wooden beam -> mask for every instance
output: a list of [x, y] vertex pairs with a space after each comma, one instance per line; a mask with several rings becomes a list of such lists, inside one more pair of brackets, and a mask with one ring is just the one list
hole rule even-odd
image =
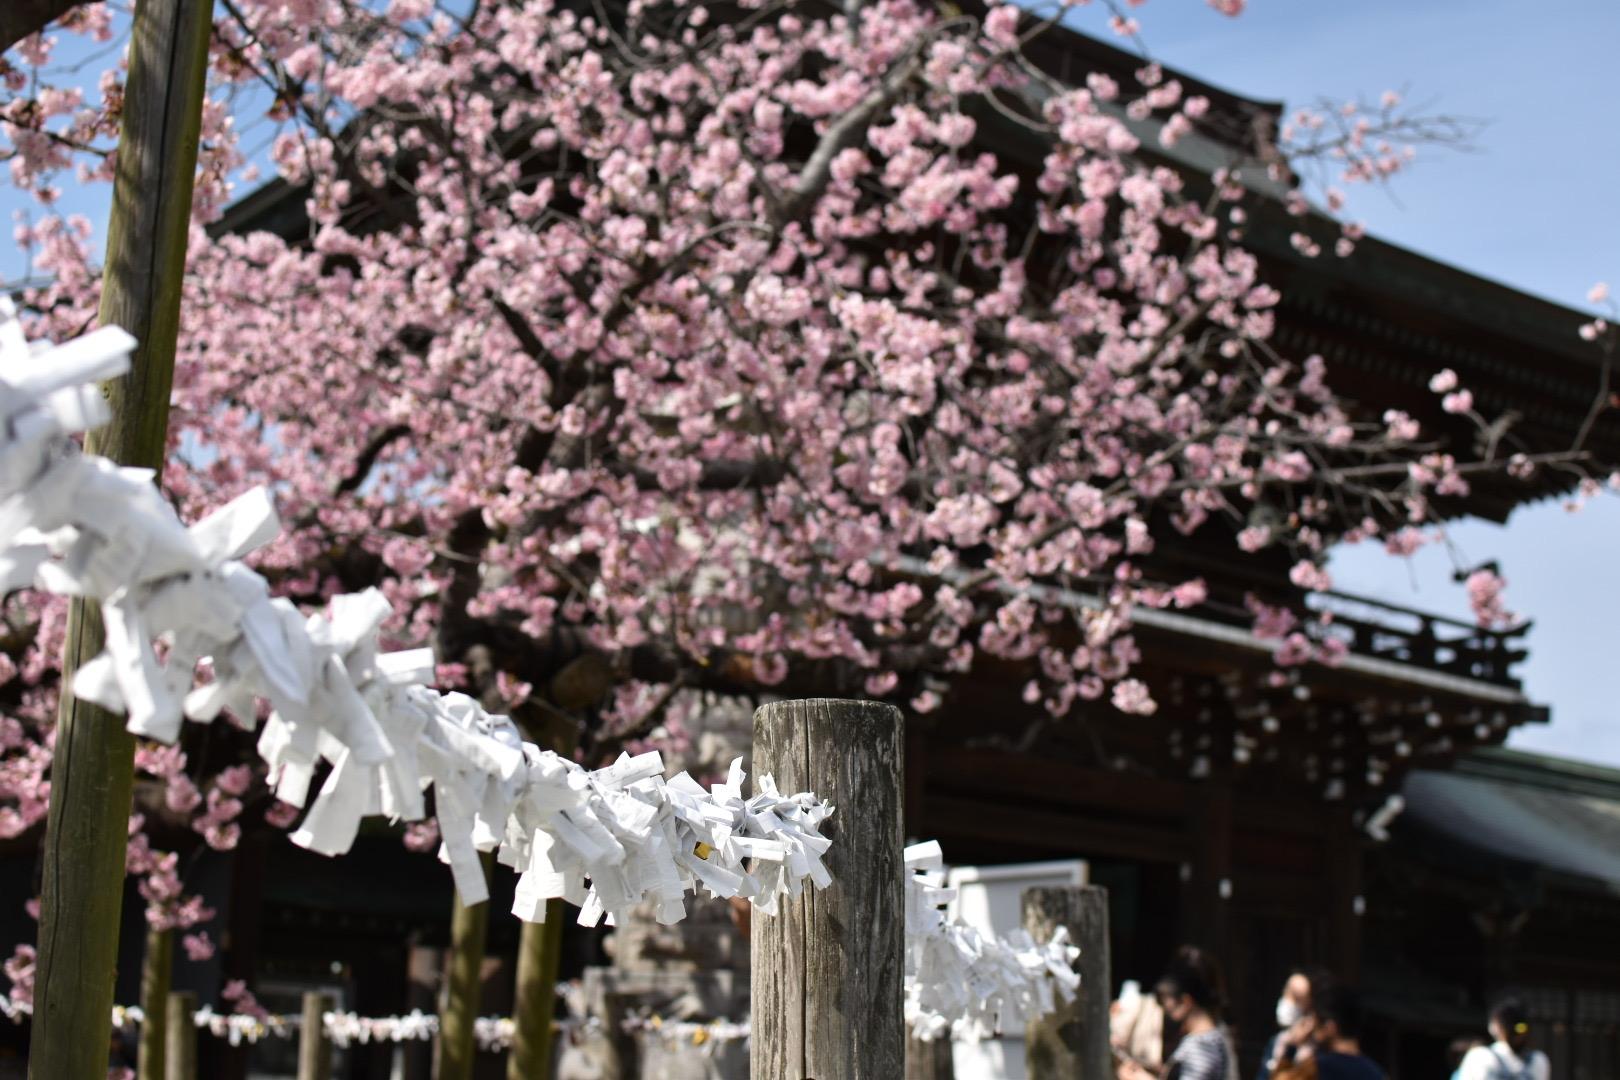
[[1002, 842], [1015, 841], [1037, 844], [1071, 854], [1174, 863], [1185, 861], [1191, 849], [1188, 837], [1178, 828], [1120, 824], [1083, 814], [1074, 814], [979, 800], [929, 795], [925, 833], [943, 838], [958, 837]]
[[1180, 818], [1188, 804], [1190, 785], [1184, 782], [1133, 773], [1084, 767], [1046, 757], [965, 747], [936, 745], [929, 748], [927, 778], [930, 788], [961, 792], [989, 792], [1015, 794], [1025, 799], [1038, 790], [1043, 801], [1104, 809], [1111, 813], [1130, 812], [1168, 819]]

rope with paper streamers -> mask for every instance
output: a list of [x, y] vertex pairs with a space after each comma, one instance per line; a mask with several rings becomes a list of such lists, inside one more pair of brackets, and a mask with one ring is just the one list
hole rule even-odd
[[[330, 1011], [322, 1014], [324, 1035], [339, 1049], [358, 1044], [433, 1040], [439, 1033], [439, 1017], [416, 1009], [405, 1015], [368, 1018], [352, 1012]], [[302, 1015], [232, 1013], [222, 1014], [205, 1005], [193, 1013], [194, 1026], [226, 1040], [230, 1045], [253, 1044], [267, 1038], [293, 1038], [302, 1028]], [[474, 1040], [480, 1051], [500, 1053], [509, 1049], [515, 1036], [516, 1024], [512, 1018], [492, 1016], [474, 1019]], [[114, 1006], [111, 1023], [115, 1029], [128, 1030], [146, 1023], [144, 1011], [138, 1006]], [[581, 1025], [576, 1019], [553, 1020], [553, 1030], [564, 1031]]]
[[[1020, 928], [1005, 937], [984, 935], [944, 910], [957, 893], [946, 885], [942, 849], [937, 840], [905, 848], [904, 1008], [907, 1025], [916, 1037], [930, 1041], [942, 1037], [975, 1040], [1009, 1029], [1014, 1030], [1072, 1001], [1081, 979], [1072, 966], [1080, 953], [1062, 926], [1042, 945]], [[435, 1038], [439, 1022], [436, 1016], [415, 1011], [404, 1016], [365, 1018], [353, 1013], [326, 1012], [325, 1029], [336, 1045]], [[624, 1031], [679, 1042], [727, 1041], [749, 1037], [749, 1022], [668, 1020], [656, 1016], [626, 1018]], [[205, 1006], [195, 1014], [197, 1025], [236, 1044], [269, 1036], [287, 1037], [299, 1026], [301, 1018], [217, 1013]], [[515, 1027], [509, 1018], [489, 1017], [475, 1021], [475, 1038], [482, 1050], [500, 1051], [509, 1048]], [[118, 1007], [112, 1013], [115, 1028], [142, 1023], [145, 1017], [139, 1007]], [[0, 997], [0, 1009], [16, 1018], [7, 1000]], [[581, 1025], [578, 1019], [557, 1022], [564, 1027]]]
[[[412, 821], [426, 817], [424, 791], [432, 785], [442, 839], [440, 854], [468, 905], [489, 898], [478, 852], [487, 851], [520, 872], [513, 912], [527, 921], [542, 921], [547, 899], [560, 896], [579, 908], [581, 924], [613, 923], [637, 903], [653, 901], [660, 923], [684, 918], [686, 893], [701, 888], [720, 898], [746, 897], [765, 914], [776, 914], [779, 897], [830, 884], [819, 826], [833, 810], [810, 793], [782, 795], [767, 775], [745, 799], [741, 759], [733, 760], [726, 780], [707, 791], [685, 772], [665, 780], [661, 755], [647, 752], [592, 771], [522, 739], [509, 718], [488, 713], [471, 697], [427, 687], [435, 666], [431, 649], [381, 652], [377, 635], [392, 609], [380, 590], [336, 596], [325, 612], [305, 617], [240, 560], [278, 535], [280, 526], [268, 491], [254, 488], [187, 529], [157, 490], [151, 473], [81, 453], [69, 438], [110, 418], [96, 384], [126, 371], [133, 338], [109, 327], [57, 346], [29, 344], [9, 300], [0, 299], [0, 591], [34, 587], [102, 602], [106, 650], [77, 670], [71, 688], [78, 697], [127, 713], [131, 733], [171, 744], [185, 721], [211, 722], [225, 712], [251, 725], [263, 700], [272, 707], [257, 743], [277, 798], [303, 808], [321, 760], [332, 766], [292, 841], [331, 856], [349, 851], [365, 815]], [[1075, 950], [1063, 932], [1041, 946], [1020, 930], [1004, 940], [984, 937], [940, 910], [950, 898], [937, 842], [906, 849], [906, 1016], [921, 1038], [982, 1033], [1016, 1025], [1073, 998]], [[436, 1018], [414, 1014], [382, 1021], [344, 1019], [346, 1038], [387, 1031], [429, 1038]], [[264, 1020], [199, 1012], [233, 1039]], [[212, 661], [214, 681], [196, 686], [195, 669], [205, 656]], [[161, 636], [169, 642], [165, 657], [153, 645]]]
[[[104, 328], [61, 345], [29, 344], [10, 300], [0, 299], [0, 589], [36, 588], [101, 601], [107, 648], [75, 672], [73, 694], [127, 715], [130, 732], [168, 744], [177, 740], [183, 720], [208, 723], [224, 712], [251, 727], [263, 700], [272, 707], [257, 743], [277, 798], [303, 808], [321, 760], [333, 766], [292, 841], [331, 856], [348, 851], [365, 815], [412, 821], [425, 818], [424, 792], [431, 784], [442, 838], [440, 853], [465, 904], [489, 898], [478, 852], [490, 851], [521, 874], [513, 912], [527, 921], [543, 921], [547, 899], [559, 896], [580, 908], [579, 922], [591, 926], [652, 900], [660, 923], [684, 918], [686, 892], [703, 888], [719, 898], [743, 897], [773, 915], [780, 895], [798, 896], [806, 880], [824, 888], [831, 880], [820, 858], [830, 845], [817, 828], [833, 810], [810, 793], [781, 795], [768, 775], [759, 778], [756, 795], [745, 799], [740, 758], [732, 763], [726, 780], [707, 791], [684, 772], [666, 781], [659, 753], [625, 756], [595, 772], [523, 740], [509, 718], [487, 713], [473, 697], [429, 688], [435, 665], [431, 649], [381, 652], [377, 635], [392, 608], [378, 589], [334, 597], [326, 612], [305, 617], [240, 560], [278, 535], [280, 527], [269, 492], [257, 487], [187, 528], [160, 494], [149, 470], [123, 468], [79, 450], [69, 437], [108, 422], [109, 413], [96, 384], [125, 372], [135, 340], [118, 328]], [[196, 666], [212, 659], [214, 681], [195, 686]], [[169, 642], [162, 658], [153, 644], [160, 636]]]
[[1081, 978], [1072, 968], [1081, 951], [1071, 944], [1066, 927], [1059, 927], [1048, 942], [1039, 945], [1021, 928], [1004, 937], [987, 936], [942, 910], [957, 893], [946, 885], [942, 848], [936, 840], [906, 847], [904, 1009], [912, 1034], [926, 1041], [945, 1036], [973, 1040], [1004, 1030], [1022, 1030], [1026, 1023], [1072, 1001]]

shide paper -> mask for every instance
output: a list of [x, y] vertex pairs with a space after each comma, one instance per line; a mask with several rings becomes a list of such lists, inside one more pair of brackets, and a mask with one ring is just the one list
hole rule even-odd
[[937, 841], [909, 846], [905, 852], [905, 1018], [915, 1036], [927, 1040], [953, 1035], [975, 1039], [1001, 1030], [1022, 1030], [1026, 1023], [1072, 1001], [1081, 979], [1072, 966], [1081, 951], [1070, 943], [1066, 928], [1059, 928], [1048, 942], [1039, 945], [1021, 928], [1002, 938], [988, 937], [942, 910], [956, 893], [946, 885], [941, 847]]
[[[435, 660], [430, 650], [383, 651], [378, 636], [392, 609], [377, 589], [335, 597], [324, 611], [306, 617], [240, 560], [279, 535], [280, 525], [267, 490], [252, 490], [187, 528], [160, 494], [148, 470], [122, 468], [80, 451], [70, 438], [108, 420], [97, 383], [126, 371], [133, 338], [111, 327], [56, 347], [27, 342], [10, 301], [0, 300], [0, 583], [99, 600], [105, 625], [105, 649], [76, 672], [71, 689], [81, 698], [127, 714], [130, 732], [169, 744], [179, 737], [182, 721], [210, 722], [225, 713], [250, 729], [268, 703], [257, 746], [277, 798], [309, 810], [292, 840], [313, 851], [335, 856], [349, 850], [366, 815], [411, 822], [426, 817], [425, 792], [431, 786], [442, 840], [441, 853], [466, 904], [488, 899], [480, 851], [521, 872], [514, 913], [533, 922], [543, 918], [547, 899], [560, 896], [579, 907], [583, 924], [623, 917], [631, 906], [650, 900], [664, 923], [683, 918], [687, 891], [746, 898], [773, 914], [779, 897], [831, 883], [821, 859], [831, 843], [818, 830], [832, 809], [809, 794], [783, 795], [767, 775], [747, 798], [739, 759], [725, 781], [708, 791], [685, 773], [666, 780], [658, 753], [627, 757], [594, 772], [523, 740], [509, 718], [488, 713], [470, 696], [431, 689]], [[311, 804], [309, 791], [323, 763], [331, 767]], [[207, 659], [213, 680], [197, 686], [195, 669]]]

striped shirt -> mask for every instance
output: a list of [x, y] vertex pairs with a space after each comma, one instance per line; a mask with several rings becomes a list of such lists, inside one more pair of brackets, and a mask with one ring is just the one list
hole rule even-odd
[[1186, 1036], [1179, 1043], [1170, 1059], [1169, 1080], [1237, 1080], [1237, 1069], [1224, 1033], [1217, 1029]]

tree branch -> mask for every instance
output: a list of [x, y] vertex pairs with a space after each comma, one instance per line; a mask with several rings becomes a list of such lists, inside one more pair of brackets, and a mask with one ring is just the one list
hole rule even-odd
[[6, 0], [5, 4], [0, 4], [0, 52], [8, 50], [19, 41], [46, 28], [50, 24], [79, 5], [80, 0]]
[[841, 117], [827, 129], [802, 171], [792, 190], [782, 202], [775, 215], [775, 223], [780, 226], [798, 218], [820, 195], [829, 181], [833, 162], [839, 153], [856, 143], [879, 114], [897, 100], [905, 86], [920, 70], [929, 38], [924, 37], [914, 45], [906, 61], [892, 69], [877, 87], [853, 109]]

